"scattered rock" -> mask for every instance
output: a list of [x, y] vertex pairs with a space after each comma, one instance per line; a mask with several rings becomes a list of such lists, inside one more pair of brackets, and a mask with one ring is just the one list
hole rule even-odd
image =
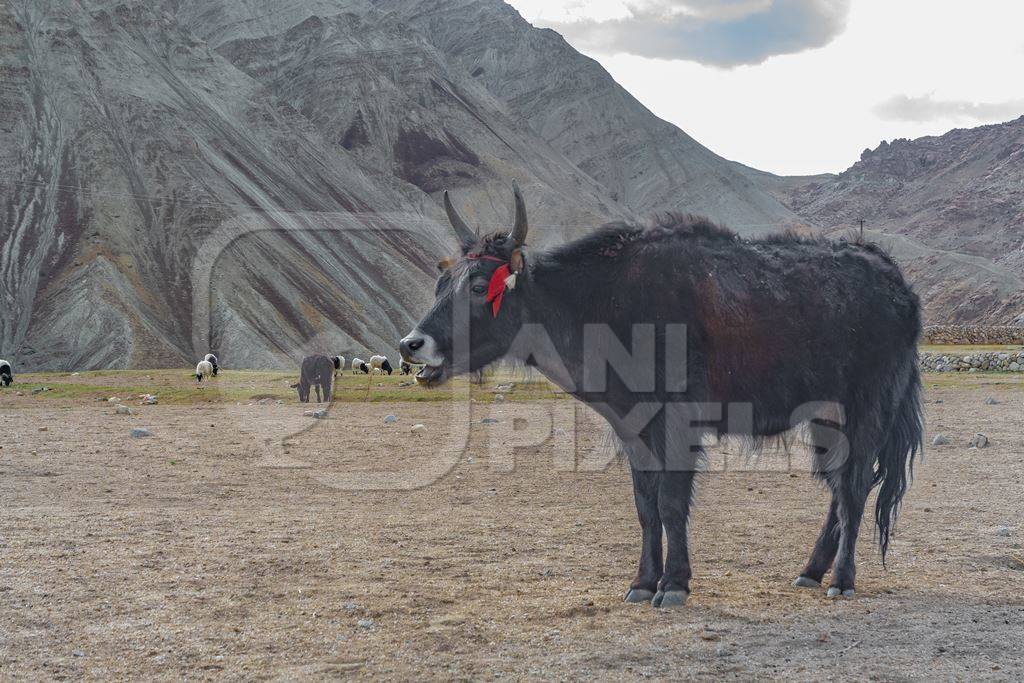
[[387, 424], [391, 424], [396, 422], [397, 421], [397, 417], [393, 414], [389, 414], [384, 417], [384, 423]]
[[1009, 527], [1005, 526], [1000, 526], [995, 529], [995, 535], [999, 537], [1011, 537], [1011, 531]]
[[130, 433], [131, 438], [144, 438], [152, 436], [152, 432], [145, 428], [133, 428]]
[[410, 429], [411, 433], [416, 434], [424, 434], [427, 430], [425, 426], [421, 422], [413, 425]]
[[42, 426], [38, 428], [39, 433], [40, 432], [48, 432], [48, 427], [44, 426]]
[[494, 397], [494, 401], [497, 402], [504, 402], [506, 397], [502, 394], [495, 394]]
[[977, 433], [972, 439], [969, 445], [974, 448], [986, 448], [989, 444], [989, 439], [985, 434], [981, 433]]
[[509, 392], [513, 390], [516, 385], [513, 383], [509, 383], [507, 384], [500, 384], [495, 387], [495, 390], [499, 392]]
[[319, 409], [312, 412], [312, 416], [316, 419], [324, 419], [328, 417], [328, 411], [324, 409]]
[[156, 395], [147, 395], [142, 395], [141, 405], [155, 405], [159, 402]]
[[356, 623], [360, 628], [367, 629], [372, 628], [375, 622], [371, 619], [361, 619]]
[[114, 403], [119, 402], [119, 398], [115, 396], [112, 396], [107, 399], [108, 402]]
[[131, 411], [129, 407], [124, 405], [118, 405], [116, 408], [116, 414], [121, 415], [130, 415]]
[[349, 611], [352, 611], [358, 609], [358, 604], [354, 602], [348, 602], [343, 605], [343, 608]]
[[1000, 402], [993, 397], [989, 396], [984, 399], [984, 404], [987, 405], [998, 405], [999, 403]]
[[936, 434], [932, 441], [932, 446], [936, 446], [949, 445], [951, 442], [949, 438], [944, 434], [938, 433], [940, 434]]
[[484, 418], [481, 420], [481, 424], [495, 424], [499, 422], [497, 419], [493, 418]]
[[406, 387], [411, 386], [415, 384], [415, 382], [411, 381], [401, 381], [398, 386], [401, 387]]

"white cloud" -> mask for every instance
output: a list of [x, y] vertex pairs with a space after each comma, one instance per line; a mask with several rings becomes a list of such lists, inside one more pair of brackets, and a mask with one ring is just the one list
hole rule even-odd
[[879, 103], [873, 110], [881, 119], [893, 121], [923, 122], [937, 120], [970, 120], [982, 122], [989, 122], [997, 120], [1009, 120], [1024, 115], [1024, 99], [1009, 100], [1001, 102], [975, 102], [963, 100], [937, 100], [932, 93], [919, 96], [896, 95]]
[[760, 63], [773, 55], [790, 54], [825, 45], [842, 32], [849, 9], [849, 0], [644, 0], [627, 4], [628, 16], [600, 19], [588, 18], [545, 23], [558, 31], [579, 47], [606, 54], [623, 53], [652, 58], [688, 60], [723, 67]]

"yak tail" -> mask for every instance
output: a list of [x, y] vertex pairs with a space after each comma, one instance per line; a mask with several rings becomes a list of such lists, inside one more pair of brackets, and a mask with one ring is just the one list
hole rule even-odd
[[875, 518], [878, 530], [878, 538], [884, 566], [890, 539], [896, 523], [902, 499], [912, 478], [914, 457], [919, 452], [923, 452], [923, 418], [921, 410], [921, 384], [916, 359], [902, 397], [895, 407], [893, 420], [883, 446], [878, 453], [877, 468], [874, 478], [874, 484], [879, 486], [875, 511]]

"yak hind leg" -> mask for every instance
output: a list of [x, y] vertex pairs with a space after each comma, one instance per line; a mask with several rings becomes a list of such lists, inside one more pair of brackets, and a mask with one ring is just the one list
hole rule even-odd
[[820, 588], [822, 580], [825, 574], [832, 566], [838, 548], [839, 538], [839, 531], [836, 498], [833, 494], [824, 524], [808, 561], [801, 573], [792, 584], [797, 587], [803, 587]]
[[869, 467], [865, 473], [858, 467], [853, 467], [841, 477], [836, 490], [839, 533], [838, 547], [829, 589], [827, 593], [828, 597], [853, 597], [855, 589], [855, 578], [856, 570], [854, 558], [855, 549], [866, 502], [871, 486], [871, 472]]
[[658, 507], [658, 491], [660, 471], [647, 471], [631, 468], [635, 502], [642, 535], [642, 546], [637, 573], [625, 597], [627, 603], [646, 603], [651, 601], [655, 596], [663, 570], [662, 523]]

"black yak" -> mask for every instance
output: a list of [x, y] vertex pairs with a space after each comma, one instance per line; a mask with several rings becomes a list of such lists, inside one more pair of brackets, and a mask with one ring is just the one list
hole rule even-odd
[[[892, 259], [876, 246], [783, 234], [747, 240], [702, 218], [672, 214], [653, 225], [609, 224], [578, 240], [551, 249], [526, 251], [526, 206], [516, 187], [513, 230], [477, 238], [446, 199], [445, 206], [462, 245], [461, 255], [447, 264], [437, 282], [435, 304], [400, 346], [404, 360], [427, 365], [416, 376], [421, 385], [435, 386], [455, 374], [473, 372], [505, 356], [532, 366], [609, 420], [630, 463], [642, 538], [639, 567], [625, 600], [663, 607], [685, 604], [691, 577], [687, 532], [695, 474], [702, 466], [701, 437], [708, 433], [740, 435], [755, 446], [802, 423], [812, 439], [814, 473], [829, 487], [832, 497], [820, 536], [794, 585], [818, 586], [831, 568], [829, 596], [853, 596], [855, 581], [855, 544], [869, 491], [878, 488], [875, 516], [883, 560], [923, 434], [916, 346], [921, 328], [918, 300]], [[663, 560], [662, 532], [667, 537], [667, 554]]]
[[334, 360], [324, 355], [311, 355], [303, 359], [301, 366], [299, 383], [290, 386], [297, 389], [300, 402], [306, 403], [310, 402], [310, 390], [314, 385], [316, 389], [317, 402], [330, 401], [332, 394], [332, 382], [334, 378], [335, 368]]

